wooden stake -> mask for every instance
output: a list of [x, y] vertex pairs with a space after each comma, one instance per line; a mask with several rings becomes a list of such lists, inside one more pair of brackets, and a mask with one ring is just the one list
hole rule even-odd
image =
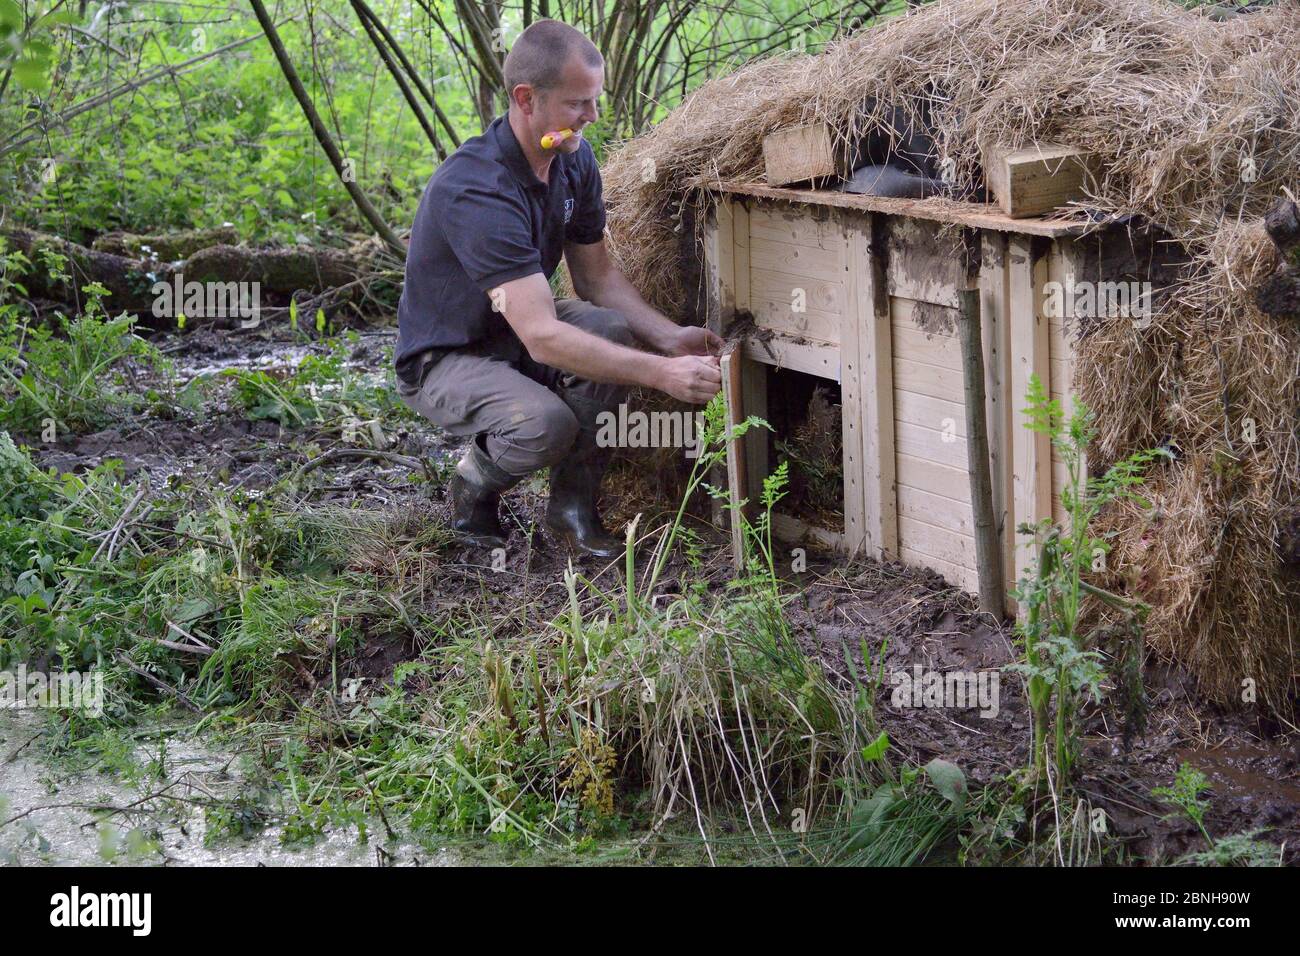
[[741, 369], [744, 362], [743, 352], [738, 348], [723, 353], [720, 363], [725, 405], [727, 446], [726, 451], [727, 472], [730, 504], [730, 521], [733, 561], [738, 571], [743, 571], [744, 560], [744, 540], [742, 503], [745, 499], [748, 483], [745, 471], [745, 458], [733, 432], [734, 427], [745, 419], [747, 412], [741, 407], [742, 391]]
[[999, 619], [1004, 615], [1006, 601], [1003, 554], [999, 539], [993, 503], [987, 418], [979, 290], [961, 290], [960, 298], [959, 338], [962, 356], [967, 443], [967, 454], [981, 610]]

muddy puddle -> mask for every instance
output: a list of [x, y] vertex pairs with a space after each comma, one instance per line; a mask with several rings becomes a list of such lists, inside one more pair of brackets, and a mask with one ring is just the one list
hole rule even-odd
[[330, 830], [310, 843], [284, 846], [284, 826], [271, 823], [250, 840], [226, 836], [210, 842], [204, 806], [237, 793], [241, 782], [238, 755], [211, 742], [161, 725], [139, 735], [134, 758], [144, 777], [133, 787], [122, 774], [66, 767], [46, 758], [47, 717], [35, 710], [0, 710], [0, 865], [166, 866], [171, 865], [237, 866], [456, 866], [467, 861], [461, 849], [427, 849], [411, 840], [383, 840], [382, 821], [372, 821], [367, 842], [360, 841], [355, 830]]

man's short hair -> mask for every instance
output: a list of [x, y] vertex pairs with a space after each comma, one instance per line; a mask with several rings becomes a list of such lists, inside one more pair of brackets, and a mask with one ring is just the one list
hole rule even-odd
[[573, 56], [579, 56], [584, 64], [591, 67], [603, 66], [604, 60], [597, 47], [580, 31], [562, 22], [551, 19], [542, 19], [531, 24], [515, 41], [505, 59], [503, 71], [507, 95], [518, 85], [527, 84], [538, 90], [549, 90], [560, 86], [562, 70]]

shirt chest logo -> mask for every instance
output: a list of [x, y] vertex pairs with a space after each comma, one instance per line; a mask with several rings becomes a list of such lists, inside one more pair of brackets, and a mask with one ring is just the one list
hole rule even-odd
[[574, 202], [573, 198], [566, 198], [564, 201], [564, 223], [567, 225], [571, 220], [573, 212], [573, 206]]

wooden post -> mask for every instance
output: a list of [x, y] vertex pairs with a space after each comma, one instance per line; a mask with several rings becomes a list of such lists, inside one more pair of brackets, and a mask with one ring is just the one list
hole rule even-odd
[[862, 458], [866, 445], [862, 432], [864, 422], [860, 338], [872, 334], [872, 326], [862, 322], [857, 305], [864, 292], [861, 274], [869, 263], [870, 215], [842, 212], [848, 250], [844, 288], [846, 305], [842, 314], [840, 331], [842, 430], [842, 464], [845, 549], [852, 555], [867, 549], [874, 550], [879, 536], [867, 530], [868, 513], [864, 486], [868, 463]]
[[986, 412], [985, 375], [980, 314], [980, 294], [978, 290], [960, 290], [961, 315], [958, 333], [962, 356], [967, 445], [967, 454], [981, 610], [1000, 619], [1005, 611], [1005, 587], [1003, 558], [994, 511]]
[[[1015, 534], [1012, 503], [1012, 443], [1013, 431], [1012, 408], [1017, 407], [1008, 385], [1010, 379], [1008, 361], [1010, 353], [1008, 308], [1007, 257], [1007, 237], [1005, 233], [987, 230], [982, 233], [980, 322], [984, 345], [987, 416], [994, 508], [1003, 558], [1003, 581], [1013, 581], [1015, 577]], [[1004, 601], [1004, 612], [1009, 615], [1015, 615], [1015, 603], [1008, 592]]]
[[[1048, 436], [1025, 429], [1022, 415], [1031, 373], [1050, 388], [1049, 331], [1042, 315], [1043, 288], [1048, 278], [1048, 256], [1042, 254], [1031, 236], [1013, 235], [1008, 238], [1007, 256], [1008, 288], [1008, 315], [1010, 338], [1010, 376], [1013, 423], [1011, 440], [1012, 460], [1012, 526], [1031, 525], [1051, 516], [1050, 440]], [[1017, 580], [1023, 578], [1037, 558], [1033, 537], [1016, 533], [1015, 574]]]
[[[734, 204], [729, 196], [717, 196], [712, 207], [707, 213], [703, 240], [706, 328], [722, 336], [735, 316]], [[711, 517], [714, 526], [723, 524], [725, 510], [721, 501], [712, 498]], [[721, 486], [728, 478], [719, 467], [714, 469], [711, 478], [713, 485]]]
[[720, 361], [726, 418], [726, 455], [730, 510], [730, 522], [733, 562], [737, 570], [743, 572], [744, 545], [743, 516], [741, 505], [748, 487], [745, 469], [745, 459], [733, 433], [734, 426], [743, 421], [747, 415], [742, 404], [741, 368], [745, 361], [742, 349], [736, 348], [723, 354]]
[[867, 556], [883, 561], [897, 555], [899, 546], [898, 533], [892, 331], [887, 278], [888, 249], [883, 217], [867, 213], [860, 225], [861, 233], [854, 242], [852, 264], [857, 274], [854, 296], [846, 308], [858, 324], [858, 392], [861, 404], [862, 470], [864, 505], [864, 543]]

